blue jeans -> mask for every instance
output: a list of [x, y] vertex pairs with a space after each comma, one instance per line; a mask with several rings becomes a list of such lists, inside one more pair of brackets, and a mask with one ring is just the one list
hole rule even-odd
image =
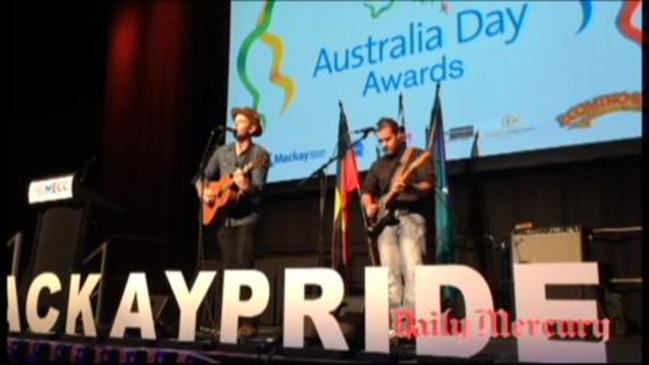
[[385, 227], [377, 239], [381, 265], [389, 267], [388, 286], [390, 308], [408, 307], [414, 310], [415, 294], [415, 269], [416, 265], [422, 265], [426, 247], [426, 228], [425, 219], [421, 214], [404, 211], [397, 211], [396, 216], [400, 221], [397, 225]]

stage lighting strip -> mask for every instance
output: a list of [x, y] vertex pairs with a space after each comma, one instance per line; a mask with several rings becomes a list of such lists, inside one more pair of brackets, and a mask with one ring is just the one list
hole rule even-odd
[[[196, 351], [168, 348], [136, 347], [105, 344], [100, 345], [81, 342], [65, 342], [48, 340], [28, 339], [17, 337], [7, 337], [7, 345], [13, 342], [25, 342], [29, 344], [27, 356], [24, 360], [29, 361], [32, 354], [32, 346], [36, 344], [46, 344], [50, 345], [49, 358], [50, 361], [54, 360], [55, 351], [58, 346], [71, 346], [69, 362], [74, 363], [74, 350], [79, 348], [88, 347], [92, 347], [95, 352], [95, 360], [99, 359], [101, 354], [105, 349], [118, 350], [120, 354], [120, 359], [124, 356], [123, 354], [131, 351], [138, 350], [147, 352], [147, 359], [155, 359], [156, 354], [161, 352], [176, 353], [178, 356], [175, 363], [183, 363], [187, 362], [191, 359], [193, 361], [198, 360], [204, 363], [209, 363], [216, 364], [221, 362], [199, 354]], [[92, 363], [102, 363], [101, 361], [95, 362]]]

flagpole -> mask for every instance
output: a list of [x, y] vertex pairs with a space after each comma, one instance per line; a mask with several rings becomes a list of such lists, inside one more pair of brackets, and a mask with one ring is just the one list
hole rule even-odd
[[[348, 145], [347, 149], [343, 151], [336, 151], [332, 157], [315, 170], [307, 177], [297, 183], [297, 187], [302, 187], [307, 181], [319, 177], [324, 180], [320, 180], [321, 200], [321, 206], [322, 208], [322, 199], [324, 199], [326, 186], [326, 176], [325, 171], [333, 162], [338, 161], [345, 156], [348, 150], [352, 150], [361, 142], [366, 139], [371, 131], [369, 130], [363, 132], [362, 136], [359, 139]], [[323, 226], [324, 212], [321, 208], [321, 228]], [[363, 214], [364, 226], [367, 227], [367, 222], [364, 214], [365, 212], [361, 209]], [[344, 116], [344, 113], [341, 100], [339, 102], [340, 109]], [[320, 241], [320, 247], [324, 246], [324, 240], [321, 236]], [[318, 258], [319, 265], [322, 259]], [[348, 124], [345, 116], [346, 125]], [[348, 132], [349, 134], [349, 127]]]
[[[362, 204], [362, 197], [361, 190], [360, 186], [356, 191], [360, 207], [362, 219], [365, 231], [367, 233], [368, 222], [368, 218]], [[380, 265], [380, 260], [371, 252], [372, 248], [368, 243], [368, 254], [371, 260], [372, 266], [376, 266]], [[360, 138], [349, 145], [353, 151], [354, 147], [369, 136], [370, 130], [364, 132]], [[348, 133], [346, 137], [351, 143], [351, 137], [349, 133], [350, 129], [349, 127], [349, 123], [345, 114], [341, 102], [340, 105], [341, 113], [343, 113]], [[353, 161], [356, 166], [356, 171], [358, 171], [358, 167], [356, 164], [356, 160]]]
[[403, 102], [403, 93], [399, 93], [398, 109], [398, 113], [399, 117], [401, 120], [401, 128], [403, 133], [406, 133], [405, 113], [404, 111]]
[[[359, 187], [356, 191], [360, 207], [363, 224], [366, 232], [368, 225], [368, 218], [364, 208], [363, 209], [362, 200], [361, 188]], [[345, 114], [344, 122], [345, 121], [348, 133], [346, 137], [351, 143], [351, 137], [349, 134], [350, 130], [348, 120]], [[372, 266], [377, 266], [380, 264], [376, 259], [372, 253], [368, 252], [372, 262]], [[352, 146], [367, 138], [370, 132], [366, 132], [359, 140], [350, 145]], [[341, 105], [341, 111], [344, 115], [344, 111], [342, 108], [342, 103]], [[354, 160], [354, 164], [356, 164], [356, 160]], [[358, 168], [356, 165], [356, 169], [358, 172]], [[369, 246], [368, 249], [372, 249]]]
[[[438, 127], [437, 126], [438, 124], [436, 119], [436, 123], [435, 123], [431, 126], [429, 126], [429, 131], [428, 135], [427, 148], [428, 150], [432, 150], [435, 132], [436, 131]], [[439, 107], [439, 100], [440, 82], [437, 82], [436, 87], [434, 103], [433, 108], [431, 112], [431, 120], [433, 119], [438, 107]]]

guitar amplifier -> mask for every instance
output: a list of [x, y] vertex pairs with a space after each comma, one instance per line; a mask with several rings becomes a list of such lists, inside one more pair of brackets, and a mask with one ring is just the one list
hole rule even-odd
[[[566, 227], [553, 227], [519, 230], [513, 232], [511, 238], [511, 252], [512, 264], [523, 263], [547, 263], [570, 262], [581, 262], [587, 260], [587, 243], [588, 231], [582, 226], [568, 226]], [[591, 288], [586, 289], [580, 286], [561, 286], [549, 285], [546, 289], [546, 298], [551, 299], [583, 299], [587, 296], [591, 297], [596, 296]]]
[[581, 262], [585, 260], [586, 256], [586, 241], [587, 234], [586, 229], [580, 226], [569, 226], [567, 227], [553, 227], [521, 230], [523, 231], [513, 231], [511, 238], [511, 255], [513, 263], [539, 263], [562, 262]]

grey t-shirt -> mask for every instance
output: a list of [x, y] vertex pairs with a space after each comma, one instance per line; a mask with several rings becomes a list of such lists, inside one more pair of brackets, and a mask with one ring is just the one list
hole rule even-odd
[[[220, 147], [213, 153], [206, 166], [205, 171], [205, 179], [209, 181], [216, 181], [222, 176], [234, 173], [237, 168], [243, 168], [247, 163], [262, 159], [270, 160], [269, 153], [262, 147], [253, 143], [245, 152], [238, 156], [236, 153], [235, 144], [231, 143]], [[230, 209], [226, 217], [225, 226], [236, 226], [254, 223], [258, 221], [260, 203], [262, 190], [267, 178], [268, 167], [257, 167], [250, 170], [251, 182], [251, 191], [244, 195], [243, 199]]]

